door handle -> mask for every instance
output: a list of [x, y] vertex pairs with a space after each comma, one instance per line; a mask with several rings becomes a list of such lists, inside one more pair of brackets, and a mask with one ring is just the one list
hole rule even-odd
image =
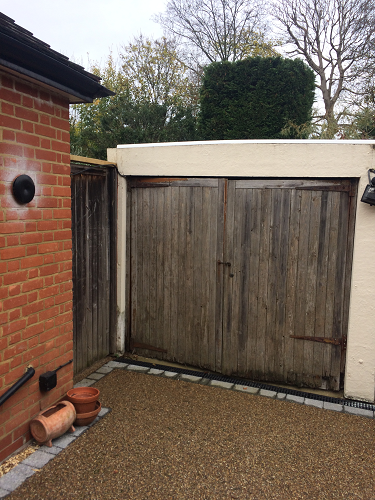
[[231, 267], [231, 263], [229, 262], [223, 262], [219, 260], [217, 261], [220, 266], [220, 264], [228, 267]]

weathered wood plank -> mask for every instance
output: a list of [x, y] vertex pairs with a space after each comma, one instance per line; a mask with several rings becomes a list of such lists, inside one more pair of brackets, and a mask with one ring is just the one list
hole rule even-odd
[[232, 334], [233, 320], [232, 316], [233, 312], [233, 279], [229, 276], [232, 272], [232, 265], [234, 261], [233, 244], [233, 232], [235, 227], [234, 223], [235, 213], [234, 195], [235, 187], [235, 182], [227, 181], [224, 227], [224, 262], [229, 262], [231, 267], [224, 264], [219, 264], [219, 267], [223, 267], [222, 271], [224, 284], [223, 309], [223, 337], [222, 360], [222, 373], [229, 374], [233, 373], [233, 367], [237, 365], [237, 354], [235, 346], [237, 344], [235, 336]]
[[184, 306], [184, 314], [187, 319], [187, 329], [181, 328], [181, 332], [184, 332], [184, 353], [180, 355], [186, 360], [185, 362], [199, 367], [199, 355], [197, 346], [200, 346], [199, 337], [199, 331], [200, 325], [197, 325], [199, 293], [199, 288], [201, 267], [200, 242], [202, 237], [201, 233], [202, 227], [199, 228], [199, 219], [202, 208], [202, 201], [200, 195], [200, 188], [187, 187], [185, 184], [184, 187], [180, 187], [180, 191], [183, 191], [186, 206], [185, 230], [181, 244], [181, 258], [184, 262], [183, 270], [183, 278], [181, 275], [180, 287], [185, 283]]
[[[230, 293], [230, 297], [228, 301], [230, 305], [230, 315], [231, 321], [229, 329], [231, 348], [230, 365], [228, 374], [234, 373], [238, 373], [239, 343], [239, 338], [241, 334], [239, 317], [240, 305], [239, 289], [241, 286], [241, 277], [243, 264], [239, 256], [239, 252], [241, 248], [241, 236], [244, 222], [239, 208], [242, 204], [243, 192], [236, 192], [235, 187], [235, 181], [228, 180], [229, 191], [228, 189], [229, 197], [228, 204], [231, 208], [231, 213], [233, 213], [233, 218], [227, 226], [228, 236], [232, 241], [228, 240], [228, 248], [230, 248], [231, 258], [226, 257], [226, 261], [230, 262], [231, 266], [225, 266], [224, 275], [228, 285], [227, 289], [224, 289], [224, 293]], [[234, 189], [231, 188], [234, 184]]]
[[[330, 208], [329, 217], [330, 231], [329, 229], [328, 269], [326, 285], [326, 301], [324, 327], [325, 331], [324, 335], [326, 338], [330, 338], [334, 337], [333, 333], [334, 329], [334, 312], [335, 290], [336, 273], [338, 250], [339, 216], [339, 207], [340, 195], [336, 193], [329, 193]], [[328, 387], [331, 374], [331, 354], [332, 348], [327, 346], [328, 347], [324, 350], [323, 365], [323, 377], [327, 382]]]
[[189, 187], [206, 187], [217, 188], [218, 186], [218, 179], [206, 178], [192, 178], [185, 180], [181, 180], [171, 181], [170, 185], [172, 186]]
[[297, 299], [299, 292], [297, 288], [298, 276], [298, 266], [300, 223], [302, 192], [291, 190], [289, 231], [288, 250], [286, 277], [286, 302], [285, 306], [286, 312], [286, 318], [284, 340], [284, 359], [283, 378], [287, 383], [296, 384], [297, 378], [294, 369], [294, 349], [296, 345], [294, 340], [289, 337], [295, 335], [296, 329], [297, 303]]
[[148, 188], [171, 187], [169, 186], [178, 187], [209, 187], [218, 188], [218, 179], [204, 178], [175, 178], [155, 177], [133, 178], [129, 177], [128, 184], [130, 188]]
[[178, 342], [180, 333], [178, 329], [178, 320], [179, 296], [178, 290], [179, 284], [179, 237], [178, 237], [180, 221], [179, 220], [180, 205], [179, 194], [179, 188], [171, 190], [172, 223], [171, 228], [171, 279], [172, 277], [170, 306], [171, 320], [171, 346], [170, 359], [177, 360], [178, 352]]
[[86, 366], [88, 366], [90, 358], [92, 360], [93, 346], [93, 341], [92, 332], [93, 326], [92, 322], [93, 320], [92, 315], [93, 305], [92, 266], [92, 254], [95, 250], [93, 246], [92, 228], [90, 222], [90, 216], [92, 212], [92, 200], [90, 199], [89, 186], [89, 177], [85, 177], [85, 191], [86, 205], [87, 209], [84, 215], [86, 230], [85, 232], [86, 240], [85, 256], [87, 255], [91, 256], [91, 259], [85, 259], [86, 273], [86, 293], [85, 297], [86, 301], [87, 320], [86, 327], [87, 343], [86, 352], [84, 357]]
[[[306, 305], [307, 289], [308, 257], [309, 250], [308, 246], [309, 242], [310, 211], [311, 201], [311, 192], [307, 191], [301, 191], [301, 208], [299, 228], [299, 237], [297, 283], [297, 291], [295, 326], [295, 335], [304, 335], [306, 324]], [[294, 340], [294, 369], [295, 383], [302, 387], [306, 373], [304, 363], [304, 342], [300, 340]]]
[[154, 230], [156, 234], [155, 252], [156, 256], [155, 261], [155, 295], [156, 306], [155, 311], [154, 327], [155, 347], [164, 348], [163, 330], [164, 328], [164, 312], [165, 308], [164, 297], [165, 280], [166, 254], [164, 246], [165, 242], [165, 237], [164, 239], [166, 221], [164, 208], [166, 189], [163, 189], [162, 193], [154, 199], [155, 222], [155, 226]]
[[213, 221], [207, 219], [210, 213], [210, 205], [211, 199], [210, 195], [212, 190], [206, 187], [204, 188], [200, 188], [201, 192], [202, 214], [199, 222], [202, 235], [202, 239], [200, 253], [201, 266], [200, 281], [200, 298], [199, 302], [200, 308], [197, 319], [200, 325], [200, 335], [201, 349], [196, 349], [199, 362], [199, 366], [208, 367], [209, 347], [208, 341], [209, 337], [209, 330], [208, 307], [210, 272], [211, 268], [209, 248], [211, 224]]
[[261, 190], [249, 189], [247, 191], [246, 210], [250, 210], [250, 235], [248, 257], [248, 272], [249, 288], [247, 292], [248, 321], [246, 330], [247, 338], [247, 360], [246, 375], [251, 378], [255, 377], [255, 371], [257, 360], [257, 340], [258, 318], [259, 286], [259, 259], [260, 249], [261, 227]]
[[[189, 346], [190, 358], [193, 365], [199, 366], [208, 365], [208, 352], [207, 335], [205, 329], [209, 326], [206, 317], [208, 304], [209, 300], [213, 300], [209, 296], [208, 278], [210, 266], [210, 257], [208, 254], [209, 249], [208, 245], [209, 239], [209, 226], [211, 222], [208, 218], [210, 211], [210, 198], [211, 188], [207, 187], [203, 188], [189, 188], [192, 218], [191, 245], [191, 251], [192, 259], [189, 263], [189, 279], [191, 276], [191, 287], [192, 299], [190, 302], [192, 309], [187, 310], [191, 316], [192, 320]], [[203, 195], [206, 190], [206, 196]]]
[[[314, 336], [315, 332], [315, 318], [321, 312], [316, 309], [317, 269], [317, 260], [319, 245], [319, 229], [321, 213], [321, 199], [322, 193], [315, 191], [311, 193], [309, 227], [309, 236], [307, 259], [306, 290], [305, 315], [305, 326], [304, 335], [309, 336]], [[314, 365], [314, 353], [315, 345], [311, 342], [303, 342], [304, 352], [304, 383], [306, 386], [315, 387], [320, 384], [320, 369], [316, 374], [313, 369]]]
[[247, 351], [248, 337], [249, 311], [248, 304], [249, 286], [250, 279], [249, 274], [250, 247], [251, 233], [251, 200], [249, 200], [248, 191], [240, 190], [235, 190], [236, 203], [235, 208], [234, 254], [234, 265], [230, 272], [235, 275], [232, 279], [234, 288], [233, 305], [234, 305], [233, 316], [235, 328], [234, 332], [237, 337], [237, 368], [235, 372], [242, 376], [246, 376], [247, 372]]
[[187, 318], [186, 311], [186, 306], [192, 299], [192, 285], [191, 281], [186, 282], [187, 264], [186, 254], [187, 234], [188, 228], [192, 226], [193, 222], [192, 218], [192, 214], [188, 209], [188, 192], [186, 188], [172, 188], [177, 189], [179, 193], [179, 201], [177, 213], [178, 224], [177, 255], [176, 267], [177, 277], [177, 286], [174, 288], [177, 295], [177, 329], [175, 333], [177, 336], [177, 345], [176, 360], [180, 363], [188, 362], [188, 360], [185, 361], [187, 336], [191, 335], [192, 321], [191, 315]]
[[276, 319], [277, 283], [279, 271], [280, 239], [281, 196], [281, 189], [274, 189], [271, 191], [270, 206], [269, 248], [268, 258], [269, 260], [268, 266], [267, 287], [267, 300], [266, 329], [265, 333], [266, 337], [265, 348], [265, 376], [267, 380], [275, 380], [275, 358], [280, 354], [276, 352]]
[[[99, 250], [98, 255], [98, 306], [97, 314], [98, 322], [97, 355], [102, 355], [106, 339], [106, 318], [108, 317], [108, 313], [106, 309], [108, 304], [107, 295], [108, 290], [107, 287], [107, 266], [109, 263], [109, 259], [107, 253], [108, 248], [106, 235], [108, 231], [108, 222], [106, 219], [106, 211], [100, 210], [100, 204], [102, 207], [104, 202], [107, 206], [107, 199], [104, 192], [99, 192], [99, 199], [98, 224], [97, 228], [98, 234], [102, 231], [98, 247]], [[108, 188], [106, 175], [105, 182], [105, 192]]]
[[[325, 330], [325, 315], [327, 295], [327, 278], [329, 270], [328, 264], [329, 260], [329, 238], [330, 228], [331, 198], [328, 192], [323, 192], [321, 200], [321, 208], [319, 226], [317, 265], [315, 280], [316, 280], [316, 314], [314, 320], [314, 335], [324, 337], [328, 334]], [[314, 350], [313, 373], [320, 376], [322, 380], [321, 387], [325, 389], [324, 356], [325, 351], [330, 351], [330, 347], [323, 344], [314, 344]]]
[[138, 277], [136, 291], [136, 304], [135, 309], [133, 312], [134, 320], [134, 324], [132, 328], [132, 338], [140, 341], [145, 337], [142, 330], [144, 319], [144, 311], [146, 306], [143, 305], [144, 301], [143, 290], [143, 275], [144, 271], [143, 264], [144, 253], [143, 246], [143, 236], [144, 231], [143, 218], [145, 214], [143, 212], [143, 200], [144, 192], [142, 191], [137, 193], [138, 194], [137, 205], [137, 231], [136, 246], [139, 257], [137, 260], [137, 268], [136, 272]]
[[164, 213], [163, 236], [163, 257], [164, 261], [163, 268], [159, 271], [163, 272], [163, 311], [161, 312], [162, 316], [162, 338], [163, 348], [169, 351], [162, 356], [163, 359], [170, 359], [171, 353], [172, 334], [171, 327], [171, 316], [172, 294], [174, 294], [172, 268], [172, 221], [173, 217], [172, 206], [172, 190], [166, 189], [164, 192]]
[[74, 162], [84, 163], [90, 165], [94, 164], [104, 166], [109, 166], [113, 167], [115, 165], [112, 163], [104, 160], [100, 160], [92, 158], [82, 157], [84, 156], [72, 155], [71, 153], [70, 158], [71, 163], [72, 161], [72, 167]]
[[142, 300], [140, 303], [141, 309], [139, 329], [139, 333], [136, 337], [137, 340], [146, 344], [152, 344], [150, 337], [150, 279], [151, 275], [150, 268], [151, 267], [150, 256], [151, 240], [150, 242], [151, 222], [150, 197], [151, 195], [150, 190], [146, 189], [142, 193], [142, 241], [141, 245], [142, 253], [142, 269], [141, 273], [142, 275], [141, 294]]
[[217, 218], [216, 245], [212, 242], [212, 250], [216, 250], [215, 263], [215, 273], [216, 277], [215, 288], [215, 301], [216, 305], [214, 318], [215, 340], [215, 345], [214, 349], [215, 355], [215, 366], [214, 370], [222, 374], [223, 358], [223, 335], [224, 329], [223, 325], [224, 309], [224, 270], [223, 265], [219, 265], [219, 262], [224, 262], [224, 230], [226, 221], [227, 197], [227, 180], [222, 178], [219, 182], [218, 197], [217, 212], [216, 210]]
[[[158, 226], [157, 213], [157, 201], [161, 196], [157, 197], [155, 190], [149, 190], [149, 216], [150, 220], [149, 233], [147, 241], [148, 253], [148, 266], [149, 271], [148, 275], [149, 307], [149, 322], [148, 343], [159, 348], [159, 334], [156, 327], [157, 303], [158, 300], [157, 295], [157, 233]], [[153, 357], [155, 353], [150, 350], [147, 354], [148, 356]]]
[[284, 367], [286, 354], [285, 349], [285, 344], [284, 340], [286, 333], [286, 312], [287, 290], [287, 276], [289, 248], [290, 234], [289, 235], [290, 221], [291, 190], [281, 190], [280, 213], [280, 227], [278, 243], [279, 245], [279, 251], [277, 269], [276, 304], [275, 321], [275, 357], [274, 370], [275, 380], [281, 380], [285, 381], [284, 374]]
[[140, 217], [139, 210], [141, 210], [141, 202], [140, 198], [143, 194], [136, 190], [131, 192], [132, 202], [132, 226], [131, 228], [134, 241], [131, 246], [132, 264], [131, 305], [131, 321], [130, 338], [136, 338], [138, 327], [140, 311], [138, 311], [138, 307], [141, 291], [140, 289], [141, 285], [141, 275], [140, 275], [142, 255], [141, 246], [141, 236]]
[[[339, 222], [338, 245], [339, 250], [338, 254], [336, 270], [335, 289], [334, 294], [335, 296], [333, 314], [333, 330], [332, 334], [333, 338], [341, 338], [346, 334], [343, 330], [344, 324], [344, 308], [345, 286], [346, 282], [345, 278], [345, 270], [346, 266], [349, 219], [349, 211], [350, 201], [347, 193], [340, 193], [339, 208]], [[332, 346], [331, 357], [331, 367], [330, 388], [334, 390], [339, 390], [340, 386], [341, 347], [337, 346]]]
[[[132, 321], [132, 309], [133, 301], [131, 284], [133, 281], [133, 273], [135, 268], [136, 256], [136, 252], [133, 252], [133, 248], [136, 240], [131, 237], [133, 233], [133, 226], [135, 223], [134, 219], [133, 206], [134, 206], [133, 194], [128, 191], [126, 197], [126, 277], [125, 284], [126, 288], [125, 313], [125, 350], [130, 351], [130, 341]], [[111, 330], [117, 331], [117, 317], [116, 319], [116, 323], [111, 325]], [[116, 352], [116, 344], [112, 336], [113, 347], [110, 352]], [[117, 254], [117, 241], [116, 243], [116, 256]], [[117, 292], [116, 294], [116, 307], [117, 305]], [[115, 220], [117, 220], [117, 213], [115, 215]], [[117, 258], [116, 260], [116, 268], [117, 266]]]
[[81, 282], [83, 290], [82, 299], [82, 311], [85, 311], [82, 325], [82, 329], [79, 349], [81, 352], [81, 369], [87, 366], [88, 352], [87, 344], [88, 340], [88, 336], [90, 331], [88, 327], [89, 321], [89, 316], [91, 313], [91, 308], [89, 308], [87, 304], [88, 284], [87, 271], [88, 273], [88, 265], [86, 257], [88, 246], [88, 242], [87, 238], [89, 235], [89, 231], [87, 227], [87, 219], [86, 215], [87, 207], [87, 178], [81, 176], [81, 198], [84, 202], [81, 205], [81, 231], [82, 244], [80, 260], [79, 264], [82, 268]]
[[[217, 360], [217, 354], [216, 349], [218, 336], [221, 342], [221, 327], [222, 323], [221, 318], [221, 294], [222, 286], [218, 293], [217, 284], [220, 279], [217, 272], [218, 268], [217, 261], [222, 259], [223, 240], [220, 234], [223, 226], [221, 222], [223, 204], [219, 200], [219, 189], [204, 190], [209, 192], [209, 206], [208, 217], [210, 222], [209, 227], [207, 258], [209, 267], [207, 295], [205, 299], [207, 313], [206, 314], [206, 325], [208, 349], [206, 364], [203, 367], [217, 372], [218, 363], [221, 364], [221, 359]], [[218, 324], [216, 315], [220, 313], [220, 320]], [[219, 249], [220, 253], [218, 253], [218, 240], [219, 242]]]
[[[111, 246], [109, 237], [110, 229], [110, 221], [109, 217], [110, 213], [110, 201], [108, 196], [109, 190], [109, 184], [110, 180], [108, 171], [107, 171], [105, 180], [104, 189], [101, 194], [101, 206], [107, 207], [107, 210], [101, 210], [99, 206], [100, 220], [99, 232], [102, 231], [102, 236], [100, 244], [101, 252], [101, 257], [99, 256], [99, 267], [101, 270], [103, 277], [103, 294], [100, 302], [101, 328], [100, 356], [103, 357], [109, 353], [109, 334], [110, 300], [110, 248]], [[102, 263], [100, 262], [100, 258], [104, 259]]]
[[91, 269], [90, 275], [91, 281], [91, 306], [92, 316], [91, 339], [91, 359], [95, 359], [98, 358], [98, 351], [99, 337], [101, 334], [98, 322], [99, 299], [100, 295], [99, 289], [101, 284], [101, 274], [99, 270], [99, 264], [98, 253], [100, 254], [99, 232], [100, 216], [98, 208], [100, 203], [100, 183], [98, 182], [98, 178], [92, 178], [90, 183], [88, 184], [89, 200], [89, 207], [88, 222], [91, 226], [90, 243], [90, 253], [93, 257], [90, 259]]
[[257, 330], [256, 355], [256, 362], [254, 370], [254, 378], [261, 379], [264, 377], [265, 369], [266, 338], [267, 320], [268, 296], [268, 282], [267, 284], [269, 261], [270, 239], [271, 213], [271, 190], [264, 189], [260, 191], [261, 195], [261, 206], [260, 225], [261, 229], [259, 255], [259, 276], [258, 299], [258, 308], [257, 315], [258, 319]]
[[130, 315], [129, 320], [130, 320], [127, 343], [130, 349], [130, 337], [136, 337], [138, 319], [137, 315], [138, 301], [138, 287], [139, 280], [138, 265], [139, 267], [138, 261], [140, 257], [140, 252], [138, 248], [139, 236], [138, 217], [139, 191], [134, 190], [129, 193], [129, 198], [131, 201], [131, 211], [128, 218], [132, 221], [128, 230], [132, 232], [129, 234], [130, 244], [130, 276], [131, 284], [129, 284], [129, 291]]
[[338, 180], [330, 179], [321, 179], [317, 180], [307, 179], [242, 179], [236, 181], [236, 189], [243, 189], [301, 189], [310, 188], [316, 190], [324, 190], [329, 189], [333, 190], [346, 191], [350, 191], [350, 182], [339, 179]]

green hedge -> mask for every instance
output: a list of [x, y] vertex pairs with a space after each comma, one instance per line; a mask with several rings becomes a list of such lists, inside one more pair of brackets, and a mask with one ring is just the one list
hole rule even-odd
[[308, 134], [300, 130], [306, 130], [311, 120], [312, 108], [314, 100], [314, 72], [298, 59], [269, 58], [257, 57], [239, 61], [214, 63], [206, 67], [201, 90], [201, 107], [199, 119], [200, 134], [204, 140], [245, 139], [302, 138]]

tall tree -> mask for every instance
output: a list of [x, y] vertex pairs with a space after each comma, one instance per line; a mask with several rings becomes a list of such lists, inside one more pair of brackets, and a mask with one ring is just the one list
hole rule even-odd
[[138, 38], [134, 38], [133, 42], [124, 47], [123, 51], [120, 55], [122, 62], [121, 74], [127, 79], [130, 85], [133, 98], [137, 102], [147, 102], [165, 105], [182, 105], [197, 106], [199, 91], [186, 65], [180, 60], [175, 42], [164, 37], [155, 40], [143, 37], [141, 34]]
[[114, 96], [98, 100], [91, 104], [84, 104], [75, 106], [71, 115], [71, 150], [73, 154], [105, 159], [107, 148], [114, 147], [118, 144], [193, 140], [197, 139], [196, 122], [198, 92], [195, 83], [190, 80], [188, 70], [178, 59], [173, 45], [165, 39], [151, 40], [140, 37], [123, 49], [121, 56], [121, 66], [115, 64], [111, 55], [104, 69], [93, 68], [92, 71], [102, 77], [103, 85], [117, 93]]
[[370, 61], [374, 46], [375, 12], [375, 0], [276, 0], [273, 6], [273, 14], [279, 23], [286, 36], [286, 47], [292, 47], [288, 55], [301, 55], [317, 76], [316, 88], [320, 90], [323, 99], [325, 111], [324, 118], [334, 136], [335, 107], [341, 97], [349, 93], [355, 96], [359, 91], [359, 85], [371, 66]]
[[266, 41], [264, 33], [265, 29], [265, 14], [262, 2], [256, 0], [252, 2], [245, 0], [169, 0], [165, 13], [157, 15], [155, 19], [165, 30], [168, 34], [181, 43], [185, 54], [184, 59], [191, 68], [198, 69], [211, 62], [230, 61], [240, 60], [253, 55], [275, 55], [273, 50], [272, 43]]

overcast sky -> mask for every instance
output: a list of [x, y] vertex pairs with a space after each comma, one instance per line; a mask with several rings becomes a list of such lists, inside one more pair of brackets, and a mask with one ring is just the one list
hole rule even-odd
[[166, 0], [0, 0], [0, 11], [15, 20], [17, 24], [30, 31], [38, 38], [47, 43], [55, 50], [67, 56], [72, 60], [90, 70], [90, 61], [104, 64], [111, 49], [115, 56], [120, 46], [129, 42], [133, 37], [142, 33], [149, 36], [158, 37], [162, 35], [162, 31], [158, 24], [152, 21], [151, 16], [164, 10]]

